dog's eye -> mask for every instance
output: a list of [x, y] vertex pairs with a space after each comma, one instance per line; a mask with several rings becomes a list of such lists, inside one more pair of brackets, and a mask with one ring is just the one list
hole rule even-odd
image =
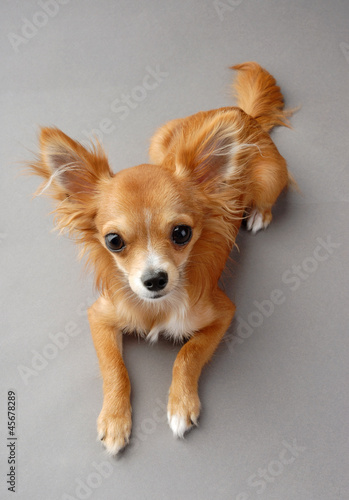
[[192, 230], [190, 226], [186, 225], [179, 225], [175, 227], [174, 228], [172, 232], [172, 241], [177, 245], [183, 245], [187, 244], [190, 240], [192, 235]]
[[110, 233], [105, 236], [105, 242], [108, 249], [113, 252], [120, 252], [125, 246], [125, 244], [121, 236], [115, 233]]

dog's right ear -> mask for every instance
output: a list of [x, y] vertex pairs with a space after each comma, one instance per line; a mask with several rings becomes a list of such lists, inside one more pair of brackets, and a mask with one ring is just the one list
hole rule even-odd
[[57, 227], [62, 230], [68, 230], [69, 234], [77, 240], [85, 244], [83, 248], [87, 249], [88, 243], [96, 245], [94, 220], [97, 212], [98, 196], [96, 196], [101, 190], [103, 185], [111, 179], [113, 175], [111, 171], [105, 154], [100, 145], [93, 146], [88, 150], [56, 128], [42, 128], [40, 138], [40, 154], [37, 161], [28, 165], [29, 174], [39, 175], [45, 181], [39, 188], [36, 194], [47, 194], [59, 202], [55, 209]]
[[92, 146], [90, 151], [69, 137], [57, 128], [42, 128], [40, 136], [40, 155], [39, 160], [29, 166], [31, 173], [41, 176], [45, 181], [39, 189], [37, 195], [46, 192], [59, 201], [67, 198], [71, 201], [79, 202], [98, 191], [98, 184], [105, 179], [110, 179], [113, 175], [110, 169], [106, 155], [99, 144]]

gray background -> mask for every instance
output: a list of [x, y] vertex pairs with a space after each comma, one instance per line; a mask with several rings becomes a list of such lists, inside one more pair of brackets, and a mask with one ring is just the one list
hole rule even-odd
[[[164, 2], [69, 0], [61, 4], [6, 0], [1, 4], [1, 201], [0, 226], [1, 288], [0, 498], [27, 499], [233, 499], [324, 500], [349, 498], [348, 397], [348, 147], [349, 1], [172, 0]], [[200, 394], [203, 408], [199, 426], [182, 441], [174, 439], [165, 419], [165, 407], [173, 362], [179, 347], [164, 341], [152, 346], [131, 337], [125, 340], [125, 358], [131, 377], [134, 420], [132, 445], [118, 458], [110, 459], [96, 440], [95, 422], [102, 404], [102, 383], [85, 313], [94, 296], [91, 277], [85, 276], [73, 242], [52, 232], [51, 202], [43, 197], [30, 200], [38, 179], [19, 176], [21, 162], [37, 151], [38, 125], [56, 125], [75, 138], [85, 141], [95, 128], [100, 135], [115, 171], [147, 161], [148, 142], [156, 127], [170, 119], [232, 103], [229, 90], [232, 74], [228, 66], [248, 60], [257, 60], [277, 78], [289, 107], [303, 106], [292, 119], [293, 130], [279, 129], [271, 133], [303, 193], [290, 192], [279, 201], [269, 230], [253, 236], [242, 230], [238, 238], [240, 253], [234, 251], [223, 281], [226, 291], [237, 304], [237, 317], [201, 379]], [[6, 493], [7, 455], [6, 391], [13, 388], [17, 393], [17, 493]], [[269, 314], [255, 314], [259, 307], [277, 290], [281, 290], [283, 301]], [[156, 88], [145, 92], [139, 89], [150, 68], [163, 72]], [[136, 96], [123, 114], [115, 108], [124, 93]], [[320, 249], [321, 241], [332, 245]]]

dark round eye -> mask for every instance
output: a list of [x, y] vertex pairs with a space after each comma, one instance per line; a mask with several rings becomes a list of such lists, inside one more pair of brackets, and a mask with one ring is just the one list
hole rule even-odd
[[177, 225], [179, 226], [175, 226], [172, 232], [172, 241], [177, 245], [183, 245], [187, 244], [190, 240], [192, 235], [192, 230], [190, 226], [186, 225]]
[[125, 246], [125, 244], [121, 236], [115, 233], [110, 233], [105, 236], [105, 242], [108, 249], [113, 252], [118, 252], [122, 250]]

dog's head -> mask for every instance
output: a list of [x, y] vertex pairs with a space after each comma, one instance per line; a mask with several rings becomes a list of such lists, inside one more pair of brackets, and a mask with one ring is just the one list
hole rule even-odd
[[[42, 129], [40, 141], [41, 153], [39, 161], [31, 165], [31, 170], [46, 180], [40, 192], [46, 192], [59, 201], [55, 210], [59, 228], [68, 230], [82, 245], [95, 267], [97, 284], [109, 288], [110, 293], [116, 292], [113, 286], [127, 294], [147, 302], [160, 302], [186, 285], [188, 267], [201, 256], [207, 268], [222, 244], [218, 236], [227, 241], [227, 218], [229, 214], [222, 186], [227, 183], [222, 175], [223, 167], [228, 161], [222, 152], [222, 140], [216, 148], [218, 154], [214, 156], [215, 147], [211, 139], [204, 154], [202, 147], [195, 146], [196, 150], [188, 148], [174, 159], [175, 164], [158, 166], [146, 164], [124, 170], [116, 174], [111, 172], [106, 156], [100, 146], [88, 150], [58, 130], [59, 129]], [[204, 252], [199, 248], [200, 239], [205, 243]], [[211, 244], [212, 252], [207, 255], [207, 243]]]
[[192, 199], [189, 187], [182, 184], [167, 170], [154, 165], [142, 165], [118, 172], [99, 194], [99, 207], [95, 222], [100, 243], [110, 252], [119, 270], [124, 276], [133, 292], [140, 298], [146, 300], [161, 299], [183, 285], [186, 263], [193, 247], [201, 234], [203, 217], [196, 200]]

